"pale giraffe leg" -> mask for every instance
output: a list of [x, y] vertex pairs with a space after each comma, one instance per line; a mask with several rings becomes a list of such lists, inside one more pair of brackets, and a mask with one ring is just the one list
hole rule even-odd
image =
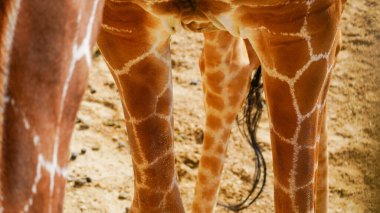
[[[299, 24], [290, 28], [278, 28], [275, 23], [268, 22], [259, 31], [255, 29], [251, 33], [251, 41], [261, 61], [264, 70], [263, 75], [264, 86], [271, 124], [271, 136], [274, 174], [275, 178], [275, 206], [276, 212], [326, 212], [327, 205], [323, 204], [323, 200], [327, 199], [326, 189], [327, 177], [325, 173], [327, 161], [323, 162], [323, 153], [320, 159], [323, 165], [319, 175], [320, 191], [316, 189], [316, 184], [319, 148], [325, 153], [324, 147], [326, 142], [324, 138], [321, 146], [317, 145], [321, 138], [321, 130], [319, 126], [320, 121], [325, 118], [320, 114], [325, 105], [325, 92], [328, 86], [330, 72], [334, 64], [335, 54], [337, 43], [337, 26], [340, 14], [338, 4], [328, 7], [323, 3], [310, 1], [306, 3], [300, 14], [305, 17], [299, 20]], [[321, 203], [317, 210], [316, 206], [316, 199], [319, 195]], [[323, 28], [318, 24], [324, 22]]]
[[208, 213], [213, 212], [217, 199], [217, 195], [222, 171], [227, 148], [227, 143], [231, 130], [234, 121], [248, 92], [250, 79], [253, 68], [259, 66], [258, 61], [253, 52], [250, 52], [251, 56], [251, 65], [243, 39], [232, 37], [228, 32], [218, 31], [220, 32], [204, 33], [205, 39], [204, 46], [200, 61], [200, 67], [203, 79], [203, 87], [205, 95], [206, 122], [203, 146], [199, 169], [193, 209], [193, 213], [203, 212]]
[[104, 11], [104, 18], [101, 32], [98, 40], [98, 44], [118, 86], [123, 105], [127, 125], [129, 141], [131, 149], [135, 178], [134, 183], [134, 195], [131, 212], [150, 213], [172, 212], [177, 213], [184, 212], [177, 183], [174, 164], [173, 141], [173, 121], [171, 63], [169, 41], [169, 34], [162, 29], [161, 22], [134, 4], [116, 4], [107, 2]]
[[34, 0], [28, 1], [15, 1], [11, 18], [15, 22], [13, 27], [9, 27], [5, 30], [14, 30], [9, 34], [12, 42], [8, 44], [10, 49], [3, 54], [8, 54], [9, 65], [1, 75], [6, 78], [6, 83], [1, 85], [5, 87], [5, 105], [0, 106], [2, 115], [4, 115], [3, 134], [0, 140], [0, 212], [8, 213], [21, 212], [62, 212], [65, 187], [65, 178], [67, 174], [67, 164], [69, 153], [69, 143], [78, 107], [86, 86], [88, 69], [91, 64], [91, 47], [95, 40], [100, 24], [99, 14], [102, 9], [103, 2], [99, 0], [88, 2], [72, 2], [66, 1], [50, 2]]

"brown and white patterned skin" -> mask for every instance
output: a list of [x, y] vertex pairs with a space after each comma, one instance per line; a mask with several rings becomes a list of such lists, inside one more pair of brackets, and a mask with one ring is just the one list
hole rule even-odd
[[[340, 33], [338, 26], [344, 0], [166, 0], [106, 0], [98, 44], [118, 85], [124, 110], [132, 154], [135, 177], [135, 191], [131, 212], [184, 212], [178, 188], [174, 166], [173, 139], [173, 106], [170, 49], [170, 35], [183, 28], [205, 34], [205, 42], [200, 64], [205, 95], [206, 125], [204, 142], [192, 212], [214, 212], [231, 126], [247, 93], [252, 70], [262, 65], [264, 86], [271, 125], [271, 138], [273, 154], [275, 185], [275, 212], [326, 212], [328, 203], [327, 163], [326, 98], [331, 72], [339, 49]], [[93, 14], [101, 10], [102, 1], [96, 0], [90, 3], [63, 4], [61, 10], [49, 4], [14, 0], [4, 4], [9, 18], [2, 16], [1, 48], [7, 50], [5, 56], [1, 55], [2, 73], [2, 107], [4, 111], [0, 166], [1, 172], [0, 211], [61, 212], [67, 149], [75, 114], [84, 86], [90, 46], [96, 28]], [[28, 21], [25, 17], [37, 5], [41, 5], [41, 11], [49, 7], [53, 18], [46, 22], [39, 20]], [[65, 26], [60, 28], [35, 26], [31, 28], [33, 22]], [[47, 39], [43, 44], [38, 43], [38, 37], [29, 37], [35, 33]], [[27, 53], [33, 53], [32, 57], [24, 58]]]
[[245, 98], [247, 97], [251, 75], [253, 70], [257, 69], [260, 64], [258, 59], [248, 41], [247, 41], [247, 49], [243, 40], [233, 37], [226, 31], [217, 31], [215, 32], [204, 33], [205, 40], [200, 62], [200, 67], [203, 79], [203, 86], [205, 101], [206, 116], [203, 147], [198, 176], [194, 203], [193, 206], [193, 212], [211, 212], [217, 200], [217, 196], [225, 157], [227, 149], [227, 143], [231, 130], [232, 126]]
[[0, 156], [0, 212], [8, 213], [23, 212], [62, 212], [67, 161], [68, 157], [68, 146], [74, 124], [76, 114], [87, 81], [87, 71], [91, 63], [91, 47], [95, 41], [100, 22], [101, 12], [104, 4], [101, 0], [85, 1], [17, 0], [13, 1], [6, 0], [0, 2], [1, 33], [0, 42], [1, 56], [0, 60], [1, 68], [1, 120], [2, 128]]

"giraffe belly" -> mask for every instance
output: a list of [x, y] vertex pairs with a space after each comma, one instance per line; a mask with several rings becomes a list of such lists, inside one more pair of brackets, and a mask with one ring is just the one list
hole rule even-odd
[[[295, 0], [107, 0], [107, 1], [118, 4], [131, 3], [139, 6], [146, 11], [160, 19], [169, 32], [174, 33], [179, 31], [182, 29], [193, 32], [205, 32], [219, 30], [224, 30], [229, 31], [232, 35], [240, 37], [245, 37], [244, 29], [240, 28], [239, 23], [242, 23], [238, 19], [245, 14], [252, 16], [257, 13], [259, 15], [267, 11], [270, 14], [280, 9], [283, 10], [287, 10], [296, 6], [302, 5], [303, 1]], [[251, 20], [251, 22], [256, 22], [255, 20]], [[237, 17], [236, 13], [240, 14]]]
[[214, 31], [218, 29], [208, 18], [203, 16], [203, 15], [194, 14], [190, 14], [181, 18], [181, 24], [184, 29], [193, 32], [205, 32]]
[[[188, 31], [195, 32], [204, 32], [217, 30], [219, 28], [210, 20], [208, 16], [209, 8], [204, 6], [206, 5], [204, 0], [200, 1], [194, 0], [170, 0], [161, 2], [153, 1], [150, 7], [145, 8], [158, 17], [164, 19], [171, 20], [167, 22], [176, 23], [180, 23], [181, 27]], [[218, 4], [218, 1], [213, 1], [212, 5], [215, 6]], [[228, 4], [222, 3], [226, 6]]]

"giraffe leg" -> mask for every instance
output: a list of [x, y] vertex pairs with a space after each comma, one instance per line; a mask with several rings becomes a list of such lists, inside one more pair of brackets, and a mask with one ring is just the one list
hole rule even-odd
[[[299, 9], [301, 19], [292, 21], [292, 26], [280, 22], [285, 20], [278, 20], [281, 26], [276, 22], [263, 22], [262, 30], [253, 30], [250, 39], [262, 63], [264, 87], [271, 125], [271, 137], [275, 186], [275, 206], [276, 212], [327, 212], [327, 203], [322, 200], [327, 200], [327, 173], [323, 173], [327, 170], [327, 161], [323, 161], [326, 157], [326, 143], [325, 134], [319, 126], [323, 126], [319, 123], [324, 119], [323, 109], [328, 85], [330, 72], [334, 64], [337, 41], [337, 27], [340, 15], [339, 2], [331, 3], [326, 1], [316, 2], [308, 2]], [[291, 8], [284, 7], [280, 14], [286, 13], [287, 9], [293, 12]], [[318, 158], [322, 165], [318, 174]], [[320, 197], [318, 205], [316, 197]], [[319, 149], [323, 152], [319, 156]], [[322, 144], [318, 145], [322, 139]]]
[[315, 186], [316, 184], [315, 197], [316, 201], [315, 202], [315, 210], [319, 213], [323, 213], [327, 212], [328, 208], [328, 191], [329, 193], [328, 184], [328, 145], [327, 140], [326, 117], [326, 106], [322, 110], [320, 116], [319, 126], [320, 130], [320, 136], [318, 144], [318, 163], [316, 177], [316, 181]]
[[135, 178], [134, 183], [135, 188], [131, 211], [140, 213], [167, 212], [179, 213], [184, 211], [177, 184], [174, 163], [173, 143], [172, 90], [171, 65], [169, 41], [169, 34], [162, 29], [161, 22], [139, 7], [133, 4], [117, 4], [106, 1], [103, 24], [98, 40], [98, 44], [118, 86], [123, 105], [132, 157]]
[[[319, 122], [318, 125], [318, 130], [320, 133], [318, 148], [318, 164], [316, 178], [316, 188], [315, 195], [316, 199], [315, 204], [315, 210], [319, 213], [323, 213], [327, 212], [328, 208], [328, 197], [329, 193], [328, 176], [328, 144], [327, 139], [328, 139], [326, 119], [327, 119], [327, 108], [326, 104], [323, 104], [321, 109]], [[339, 28], [335, 39], [337, 43], [336, 48], [331, 50], [331, 54], [337, 57], [341, 47], [341, 32]], [[326, 102], [326, 98], [328, 90], [329, 82], [332, 77], [327, 77], [327, 82], [324, 86], [322, 93], [322, 101]], [[331, 63], [333, 63], [335, 67], [335, 60]]]
[[[10, 8], [3, 10], [9, 18], [11, 23], [5, 29], [10, 31], [0, 38], [0, 45], [7, 44], [9, 49], [2, 53], [0, 63], [1, 75], [7, 81], [0, 83], [5, 95], [4, 105], [0, 106], [1, 116], [4, 121], [1, 125], [2, 131], [0, 143], [0, 212], [8, 213], [19, 212], [62, 212], [69, 147], [69, 143], [78, 107], [86, 86], [87, 75], [91, 60], [91, 47], [95, 40], [100, 20], [97, 15], [102, 9], [103, 2], [98, 0], [87, 2], [72, 2], [66, 1], [52, 2], [32, 0], [30, 1], [6, 1], [14, 3]], [[4, 59], [9, 62], [3, 65]], [[2, 31], [0, 36], [4, 35]]]
[[258, 67], [258, 61], [253, 51], [248, 53], [242, 39], [232, 37], [228, 32], [219, 31], [219, 32], [204, 33], [205, 41], [200, 63], [200, 67], [203, 79], [203, 87], [205, 95], [206, 122], [202, 153], [200, 163], [193, 207], [193, 212], [213, 212], [217, 199], [217, 195], [227, 147], [227, 142], [234, 121], [248, 92], [248, 88], [253, 67]]

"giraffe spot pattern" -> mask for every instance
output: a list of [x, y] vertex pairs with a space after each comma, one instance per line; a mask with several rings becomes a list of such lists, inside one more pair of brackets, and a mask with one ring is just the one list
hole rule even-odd
[[223, 127], [222, 122], [219, 118], [214, 115], [208, 115], [206, 119], [206, 123], [207, 127], [211, 129], [216, 131], [222, 128]]
[[213, 156], [202, 156], [202, 167], [207, 169], [208, 170], [214, 175], [216, 176], [220, 174], [221, 170], [222, 170], [221, 159], [218, 158]]

